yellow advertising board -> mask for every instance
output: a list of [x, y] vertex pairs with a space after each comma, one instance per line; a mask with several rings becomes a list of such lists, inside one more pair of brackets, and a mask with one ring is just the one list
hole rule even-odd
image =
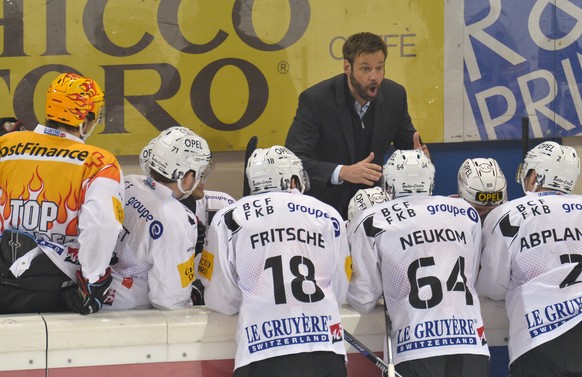
[[177, 124], [186, 126], [207, 139], [213, 151], [243, 150], [251, 135], [259, 135], [260, 146], [283, 144], [295, 112], [299, 93], [311, 85], [342, 72], [341, 47], [347, 35], [362, 31], [369, 31], [383, 36], [388, 45], [386, 76], [406, 86], [408, 92], [410, 113], [425, 142], [441, 142], [443, 137], [443, 2], [367, 0], [356, 4], [350, 0], [319, 1], [297, 0], [216, 0], [212, 1], [176, 0], [72, 0], [34, 1], [14, 0], [3, 4], [0, 28], [0, 115], [15, 115], [31, 126], [44, 120], [45, 89], [60, 71], [75, 71], [95, 79], [106, 92], [106, 121], [91, 137], [90, 142], [106, 148], [119, 155], [134, 155], [161, 130]]

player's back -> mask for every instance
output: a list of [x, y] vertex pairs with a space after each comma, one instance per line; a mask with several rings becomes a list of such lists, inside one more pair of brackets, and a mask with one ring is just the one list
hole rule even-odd
[[[55, 129], [39, 125], [32, 131], [13, 132], [0, 137], [0, 190], [2, 198], [0, 208], [5, 220], [0, 223], [0, 233], [6, 229], [15, 229], [26, 232], [38, 240], [39, 245], [55, 265], [73, 280], [82, 262], [84, 277], [102, 274], [111, 257], [111, 251], [123, 219], [122, 200], [123, 196], [122, 173], [118, 162], [113, 154], [96, 146], [85, 144], [77, 136]], [[80, 236], [82, 229], [91, 229], [85, 232]]]
[[100, 148], [82, 143], [76, 138], [64, 132], [46, 127], [39, 126], [38, 130], [11, 133], [3, 136], [0, 140], [0, 176], [2, 180], [0, 186], [4, 199], [0, 203], [0, 208], [5, 216], [9, 214], [6, 222], [1, 224], [3, 228], [19, 229], [33, 234], [36, 238], [63, 244], [76, 241], [78, 234], [78, 223], [82, 201], [85, 197], [91, 180], [97, 177], [111, 178], [112, 185], [119, 185], [121, 173], [117, 160], [112, 154]]
[[[241, 288], [252, 302], [272, 303], [274, 298], [277, 305], [287, 301], [284, 297], [286, 292], [277, 292], [277, 280], [281, 279], [290, 284], [293, 278], [307, 279], [311, 274], [314, 280], [317, 272], [317, 286], [324, 287], [329, 286], [336, 269], [339, 254], [333, 246], [338, 244], [333, 237], [339, 237], [341, 220], [337, 215], [330, 211], [328, 206], [310, 197], [290, 194], [284, 192], [258, 195], [238, 203], [233, 219], [242, 227], [233, 237], [233, 242], [237, 251], [237, 268], [239, 272]], [[299, 296], [299, 302], [318, 302], [321, 296], [316, 286], [302, 288], [288, 292], [295, 296]], [[291, 276], [279, 276], [282, 265], [287, 270], [291, 269]], [[264, 274], [260, 279], [256, 279], [257, 273], [271, 268], [270, 274]]]
[[[148, 271], [152, 268], [153, 261], [162, 258], [164, 254], [171, 253], [182, 255], [183, 259], [187, 259], [193, 253], [193, 248], [196, 241], [196, 229], [193, 213], [185, 207], [171, 195], [171, 190], [147, 177], [139, 175], [130, 175], [125, 178], [125, 214], [124, 229], [119, 235], [115, 251], [117, 263], [112, 266], [115, 271], [125, 277], [141, 278], [147, 280]], [[183, 243], [189, 245], [192, 249], [183, 247]], [[162, 254], [159, 257], [153, 254]]]
[[[208, 242], [201, 263], [206, 263], [210, 252], [214, 261], [229, 262], [228, 266], [223, 265], [219, 273], [216, 265], [206, 288], [205, 297], [207, 306], [218, 311], [229, 312], [224, 301], [229, 289], [228, 281], [235, 280], [240, 293], [239, 328], [237, 367], [255, 361], [280, 355], [317, 351], [330, 351], [340, 354], [346, 354], [341, 339], [341, 318], [339, 314], [339, 307], [345, 299], [347, 284], [345, 265], [349, 252], [342, 220], [336, 210], [312, 197], [293, 192], [265, 193], [246, 197], [218, 212], [208, 232]], [[235, 292], [230, 297], [238, 297]], [[340, 337], [337, 341], [332, 336]], [[235, 271], [229, 271], [232, 266]]]
[[[484, 228], [484, 248], [488, 243], [488, 233], [496, 228], [502, 234], [510, 252], [512, 272], [512, 280], [511, 285], [517, 289], [524, 284], [537, 285], [536, 290], [543, 289], [548, 284], [553, 288], [564, 288], [577, 280], [570, 281], [564, 280], [564, 272], [570, 270], [566, 264], [576, 263], [577, 255], [582, 255], [582, 250], [580, 244], [582, 233], [578, 225], [582, 223], [582, 195], [563, 195], [552, 192], [552, 195], [529, 194], [515, 200], [504, 206], [501, 211], [496, 212], [497, 218], [487, 222]], [[562, 255], [574, 255], [572, 261]], [[565, 257], [569, 262], [562, 261]], [[578, 291], [582, 292], [582, 286]]]
[[[374, 270], [374, 262], [380, 265], [383, 290], [388, 312], [392, 321], [395, 344], [395, 362], [456, 353], [489, 354], [482, 337], [483, 329], [479, 301], [474, 288], [479, 263], [481, 239], [481, 225], [477, 211], [462, 199], [429, 195], [401, 197], [379, 205], [365, 211], [357, 218], [358, 224], [351, 224], [350, 244], [355, 264], [360, 264], [364, 270], [356, 273], [365, 274]], [[350, 303], [354, 300], [357, 307], [359, 293], [369, 291], [373, 287], [354, 287], [350, 287]], [[363, 252], [369, 254], [359, 257], [354, 255], [359, 247], [368, 248]], [[364, 279], [361, 284], [369, 286], [370, 282]], [[351, 282], [359, 285], [357, 278]], [[366, 257], [373, 261], [361, 261]]]
[[[390, 296], [395, 300], [405, 300], [412, 308], [427, 309], [439, 305], [438, 295], [431, 298], [418, 292], [409, 294], [409, 287], [415, 288], [417, 278], [428, 275], [429, 269], [443, 280], [456, 269], [458, 274], [464, 274], [464, 278], [475, 283], [481, 240], [480, 224], [478, 214], [471, 206], [459, 199], [437, 196], [427, 196], [425, 197], [408, 197], [393, 200], [377, 210], [373, 225], [386, 231], [377, 236], [378, 247], [382, 258], [382, 272], [386, 277], [391, 290]], [[470, 302], [469, 293], [464, 292], [458, 297], [450, 297], [455, 301]], [[400, 284], [402, 276], [406, 278], [406, 284]], [[394, 288], [399, 286], [401, 290], [395, 295]], [[460, 265], [464, 266], [463, 271], [458, 271]]]
[[479, 276], [478, 287], [480, 292], [495, 299], [505, 299], [510, 323], [510, 357], [512, 361], [534, 347], [562, 335], [581, 321], [580, 312], [582, 293], [582, 282], [580, 266], [582, 262], [582, 229], [582, 196], [569, 194], [565, 195], [554, 191], [529, 193], [522, 197], [511, 201], [496, 209], [486, 220], [483, 227], [483, 268]]
[[162, 309], [177, 309], [191, 306], [190, 295], [190, 285], [194, 278], [194, 256], [197, 233], [195, 215], [172, 196], [172, 190], [149, 177], [138, 175], [125, 176], [125, 219], [122, 230], [119, 235], [111, 264], [114, 279], [109, 291], [104, 309], [140, 309], [152, 306]]

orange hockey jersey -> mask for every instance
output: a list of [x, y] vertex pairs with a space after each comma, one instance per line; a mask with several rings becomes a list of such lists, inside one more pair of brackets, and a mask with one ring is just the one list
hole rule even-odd
[[[15, 132], [0, 137], [0, 230], [15, 229], [31, 234], [35, 238], [43, 250], [60, 269], [73, 279], [77, 270], [82, 267], [83, 275], [91, 282], [98, 280], [109, 264], [123, 219], [123, 182], [121, 169], [114, 155], [98, 147], [85, 144], [82, 140], [68, 133], [38, 125], [34, 131]], [[19, 261], [25, 271], [30, 261], [25, 254]], [[25, 272], [20, 268], [19, 273]]]

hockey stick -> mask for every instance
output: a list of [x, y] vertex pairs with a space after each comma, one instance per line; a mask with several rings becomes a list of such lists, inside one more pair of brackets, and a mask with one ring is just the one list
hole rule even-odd
[[367, 347], [350, 334], [349, 332], [344, 329], [344, 339], [354, 348], [358, 351], [369, 360], [373, 362], [382, 372], [383, 376], [386, 376], [388, 372], [388, 365], [386, 362], [376, 355]]
[[529, 149], [529, 117], [523, 117], [521, 118], [522, 122], [522, 159], [526, 159], [525, 158]]
[[245, 155], [243, 173], [244, 171], [243, 184], [243, 188], [242, 193], [243, 197], [250, 195], [250, 188], [246, 172], [247, 170], [247, 165], [250, 158], [252, 154], [257, 147], [258, 141], [258, 136], [252, 136], [249, 140], [246, 147]]
[[385, 325], [386, 329], [385, 330], [387, 346], [387, 354], [388, 368], [387, 377], [395, 377], [396, 375], [401, 376], [395, 372], [395, 369], [393, 361], [393, 355], [391, 333], [392, 326], [390, 317], [389, 317], [386, 304], [386, 300], [384, 298], [384, 309]]

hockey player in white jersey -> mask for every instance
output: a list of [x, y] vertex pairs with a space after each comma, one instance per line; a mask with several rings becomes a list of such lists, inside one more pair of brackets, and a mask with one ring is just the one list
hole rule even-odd
[[533, 376], [582, 376], [582, 259], [582, 196], [571, 194], [579, 174], [579, 157], [573, 148], [546, 141], [531, 149], [527, 154], [518, 174], [518, 180], [522, 185], [525, 196], [511, 201], [493, 210], [483, 224], [483, 251], [477, 289], [479, 293], [494, 300], [506, 300], [510, 336], [509, 343], [510, 372], [512, 377]]
[[506, 179], [497, 161], [492, 158], [471, 158], [465, 160], [460, 167], [458, 173], [458, 196], [471, 204], [478, 211], [482, 222], [492, 209], [507, 201], [507, 184]]
[[[234, 203], [235, 199], [230, 195], [225, 192], [206, 190], [204, 182], [200, 182], [191, 194], [185, 198], [181, 199], [182, 204], [195, 213], [197, 220], [197, 231], [196, 254], [195, 260], [196, 264], [199, 262], [201, 252], [202, 252], [206, 229], [210, 223], [214, 215], [222, 208]], [[152, 151], [153, 144], [157, 139], [157, 135], [143, 148], [139, 156], [139, 162], [145, 176], [149, 176], [150, 172], [149, 162]], [[192, 300], [194, 305], [204, 305], [204, 288], [197, 278], [192, 285]], [[211, 167], [208, 167], [206, 174], [210, 176]]]
[[205, 248], [198, 269], [199, 276], [206, 288], [205, 297], [207, 308], [230, 315], [239, 313], [236, 337], [237, 347], [234, 376], [346, 376], [343, 330], [339, 309], [345, 299], [351, 267], [348, 244], [342, 218], [334, 208], [310, 196], [301, 194], [308, 188], [308, 179], [303, 169], [301, 160], [285, 147], [275, 146], [267, 149], [256, 149], [247, 164], [247, 174], [252, 194], [219, 211], [208, 228]]
[[347, 298], [349, 303], [360, 312], [369, 312], [376, 306], [379, 298], [383, 295], [392, 324], [391, 335], [392, 351], [397, 372], [403, 376], [442, 377], [470, 377], [489, 376], [489, 351], [485, 339], [479, 301], [474, 286], [479, 264], [481, 241], [481, 223], [477, 211], [463, 199], [432, 195], [435, 167], [422, 150], [396, 150], [383, 167], [385, 190], [394, 196], [393, 200], [366, 209], [353, 219], [349, 225], [355, 229], [349, 234], [353, 271]]
[[[235, 202], [235, 199], [229, 194], [225, 192], [213, 190], [205, 190], [205, 183], [200, 183], [192, 193], [192, 195], [184, 199], [182, 203], [195, 212], [196, 215], [200, 221], [200, 223], [207, 227], [218, 210]], [[157, 137], [151, 140], [142, 150], [139, 157], [139, 163], [145, 176], [149, 175], [149, 161], [153, 144], [157, 138]], [[192, 200], [196, 202], [192, 205]]]
[[185, 127], [173, 127], [162, 132], [153, 144], [149, 164], [149, 176], [139, 175], [128, 175], [125, 180], [125, 220], [115, 250], [112, 266], [114, 278], [104, 305], [104, 309], [136, 309], [153, 307], [160, 309], [178, 309], [192, 306], [191, 294], [192, 289], [191, 285], [195, 276], [195, 247], [197, 239], [197, 224], [195, 215], [178, 201], [188, 196], [201, 184], [206, 180], [211, 159], [211, 153], [205, 140]]

